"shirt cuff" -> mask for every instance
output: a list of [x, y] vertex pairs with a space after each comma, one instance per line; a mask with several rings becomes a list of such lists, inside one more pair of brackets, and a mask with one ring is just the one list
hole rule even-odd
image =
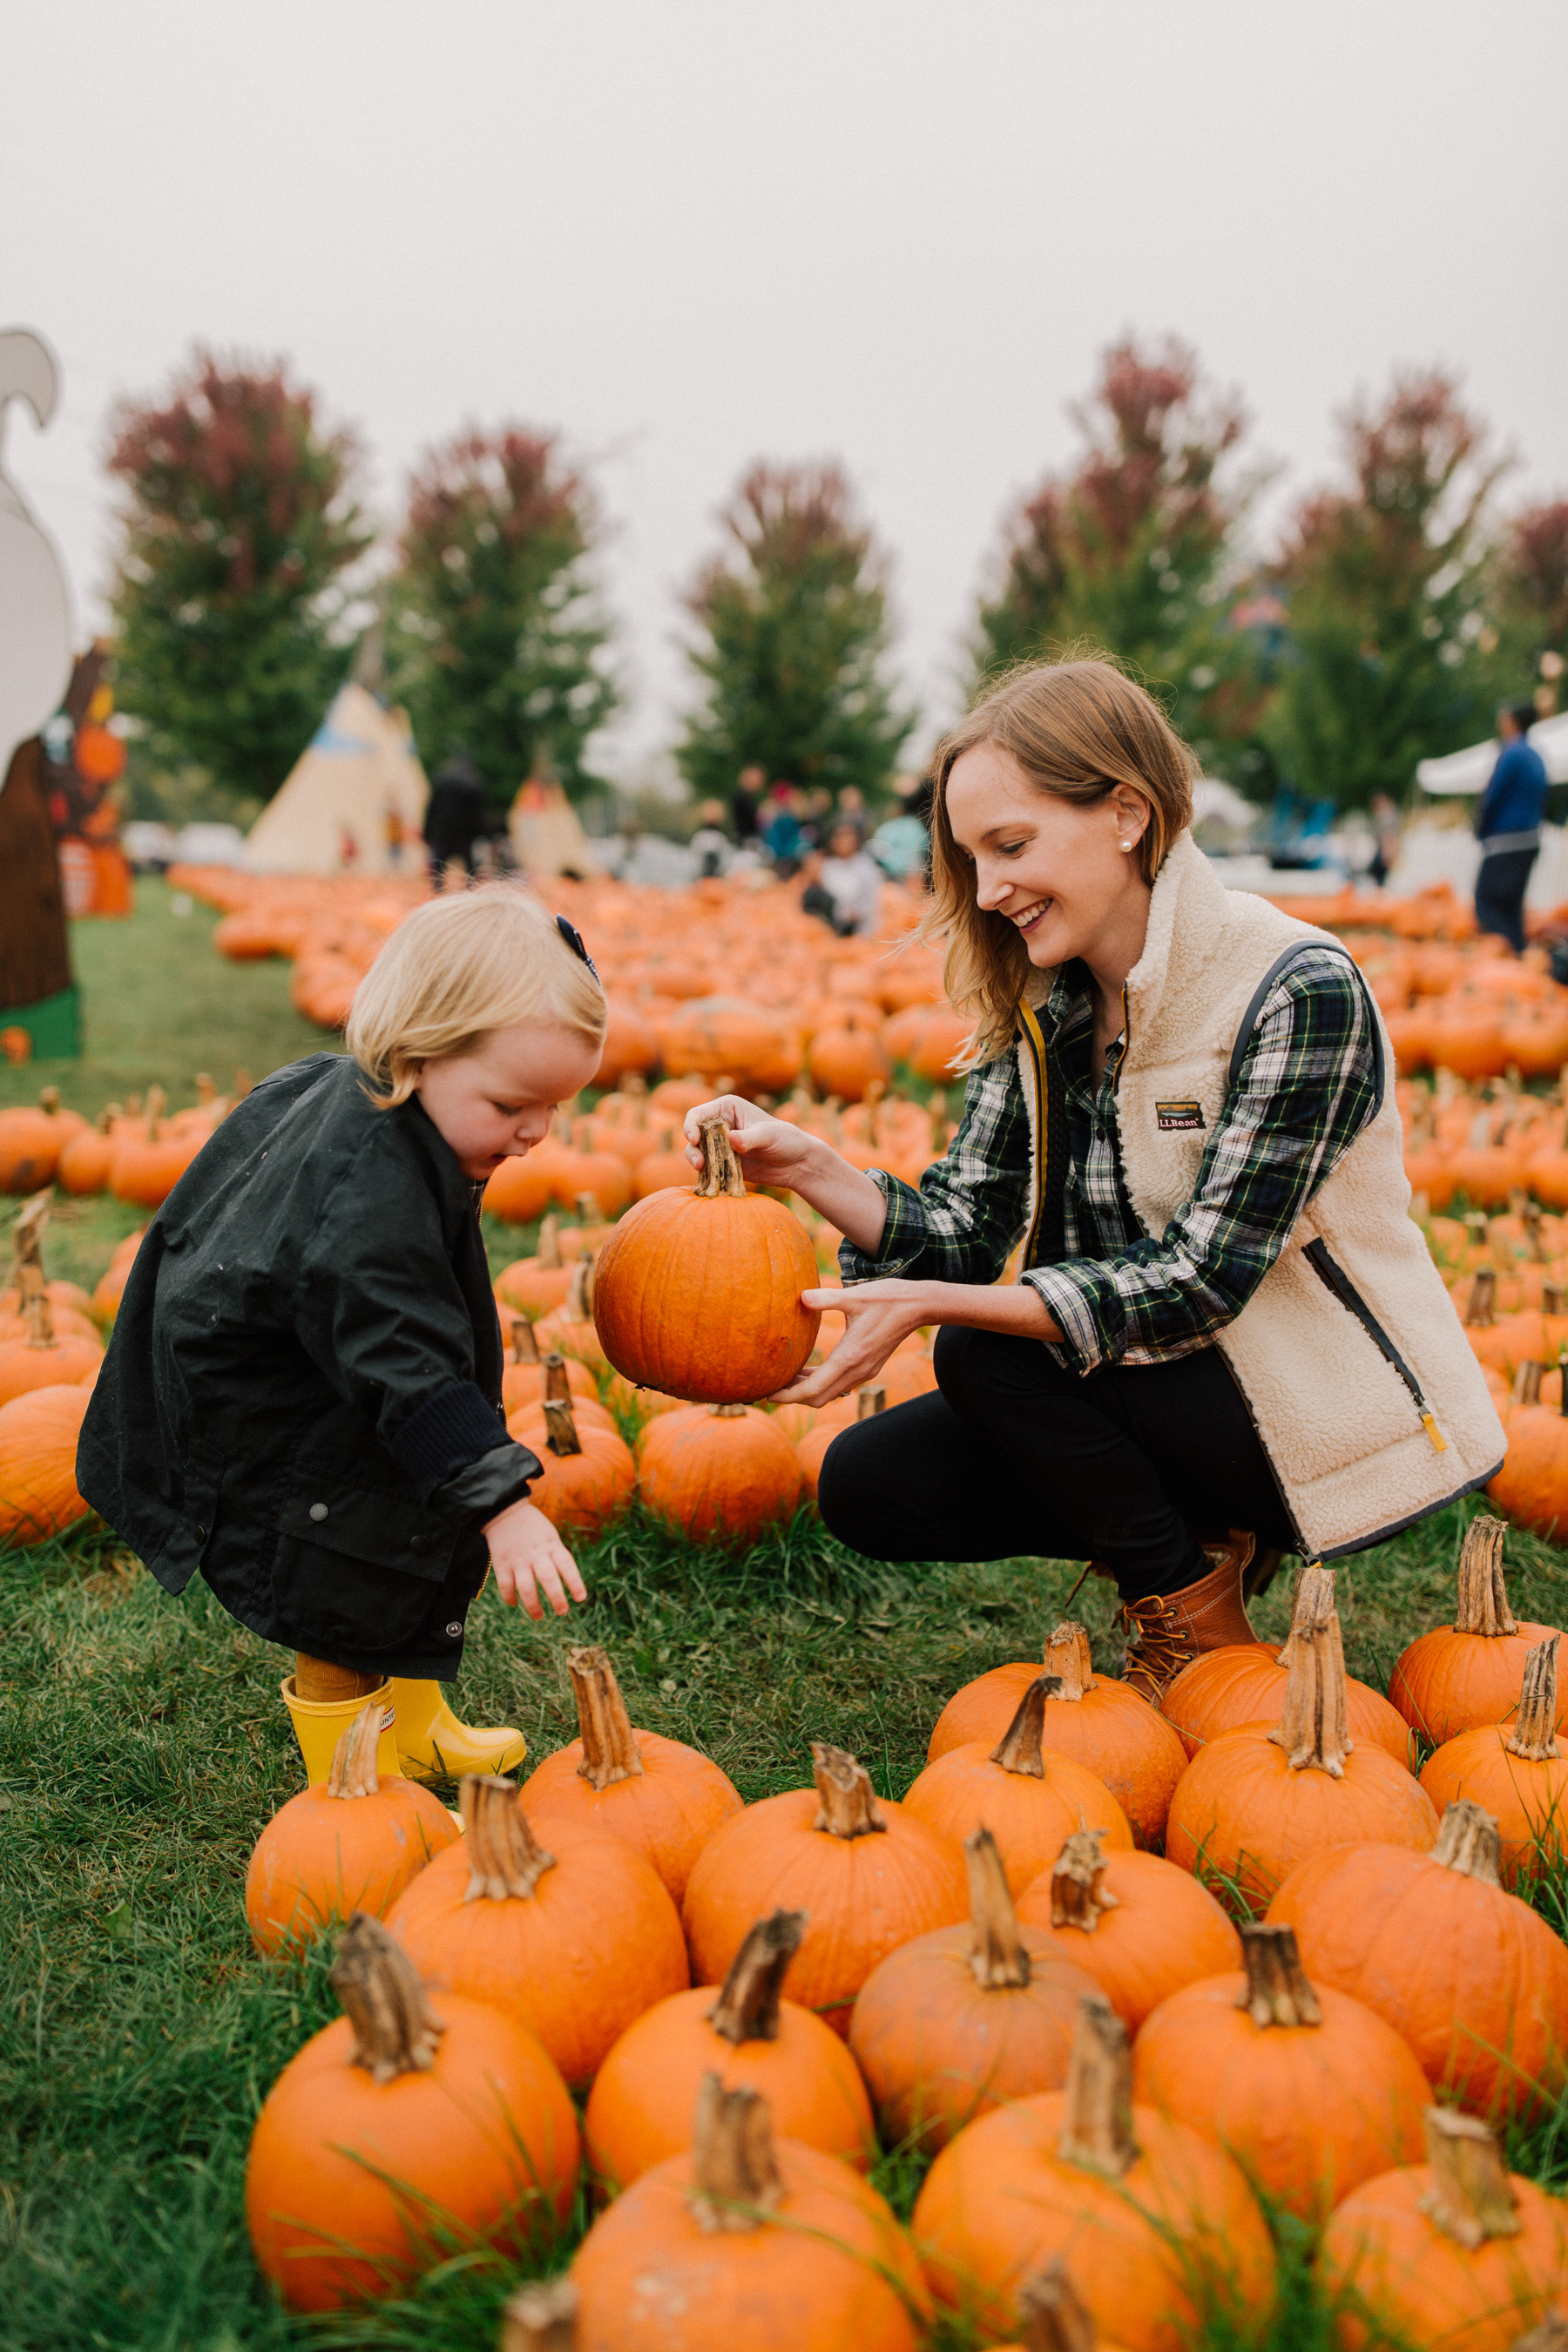
[[874, 1167], [864, 1171], [882, 1193], [888, 1207], [883, 1230], [875, 1253], [863, 1252], [847, 1239], [840, 1244], [839, 1268], [846, 1286], [872, 1279], [908, 1277], [923, 1258], [928, 1239], [922, 1195], [887, 1171]]
[[485, 1522], [515, 1502], [527, 1498], [530, 1482], [542, 1474], [542, 1464], [529, 1448], [510, 1438], [446, 1480], [431, 1499], [445, 1510], [470, 1521]]
[[1021, 1278], [1036, 1289], [1064, 1336], [1059, 1342], [1046, 1343], [1063, 1368], [1084, 1375], [1109, 1360], [1099, 1321], [1091, 1307], [1092, 1281], [1085, 1284], [1068, 1267], [1058, 1265], [1027, 1269]]

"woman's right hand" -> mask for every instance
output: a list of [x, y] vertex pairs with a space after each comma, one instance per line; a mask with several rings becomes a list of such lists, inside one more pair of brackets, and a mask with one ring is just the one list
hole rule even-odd
[[729, 1139], [749, 1181], [757, 1186], [784, 1190], [800, 1190], [799, 1179], [805, 1175], [814, 1160], [812, 1146], [819, 1141], [794, 1123], [774, 1118], [737, 1095], [725, 1095], [696, 1107], [685, 1116], [684, 1137], [688, 1160], [700, 1171], [703, 1162], [698, 1139], [701, 1122], [721, 1118], [729, 1132]]

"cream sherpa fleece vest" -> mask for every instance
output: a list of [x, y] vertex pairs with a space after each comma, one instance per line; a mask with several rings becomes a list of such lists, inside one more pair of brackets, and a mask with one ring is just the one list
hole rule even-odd
[[[1308, 1557], [1333, 1558], [1383, 1540], [1494, 1475], [1506, 1448], [1500, 1422], [1450, 1299], [1407, 1209], [1410, 1198], [1388, 1042], [1378, 1019], [1388, 1080], [1380, 1109], [1307, 1203], [1280, 1255], [1240, 1315], [1217, 1337], [1258, 1430]], [[1226, 890], [1186, 831], [1182, 833], [1155, 880], [1144, 951], [1126, 982], [1127, 1045], [1115, 1091], [1122, 1167], [1134, 1213], [1155, 1240], [1194, 1191], [1203, 1153], [1224, 1108], [1238, 1034], [1256, 1020], [1267, 975], [1293, 947], [1318, 940], [1342, 953], [1340, 943], [1253, 895]], [[1037, 1116], [1033, 1049], [1026, 1034], [1017, 1049], [1032, 1130]], [[1056, 976], [1034, 976], [1027, 997], [1039, 1003]], [[1034, 1135], [1036, 1190], [1042, 1159]]]

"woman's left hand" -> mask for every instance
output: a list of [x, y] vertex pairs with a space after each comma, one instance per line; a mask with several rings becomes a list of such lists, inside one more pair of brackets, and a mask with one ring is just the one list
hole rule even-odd
[[809, 1308], [844, 1315], [847, 1329], [824, 1363], [805, 1370], [772, 1401], [819, 1406], [871, 1381], [902, 1340], [932, 1319], [932, 1285], [891, 1277], [843, 1287], [803, 1291], [802, 1301]]

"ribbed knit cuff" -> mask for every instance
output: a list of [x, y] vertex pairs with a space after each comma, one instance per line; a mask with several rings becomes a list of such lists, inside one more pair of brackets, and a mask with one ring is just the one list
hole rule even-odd
[[458, 1471], [509, 1441], [505, 1426], [476, 1384], [459, 1381], [435, 1392], [403, 1425], [391, 1442], [391, 1450], [399, 1465], [417, 1486], [425, 1498]]

